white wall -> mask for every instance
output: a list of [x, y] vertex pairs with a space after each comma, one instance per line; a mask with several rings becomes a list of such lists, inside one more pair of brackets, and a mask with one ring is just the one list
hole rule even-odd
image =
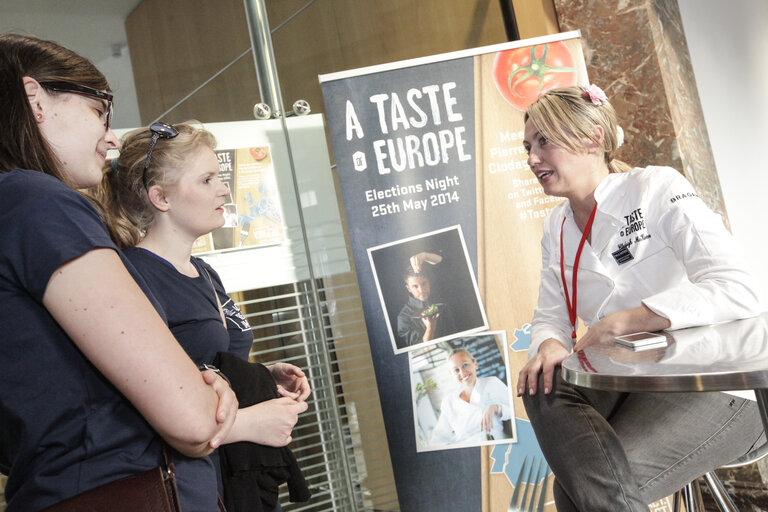
[[745, 254], [745, 258], [762, 291], [763, 310], [768, 310], [768, 198], [768, 156], [765, 151], [768, 147], [768, 4], [765, 0], [678, 0], [708, 131], [732, 229]]
[[128, 46], [122, 48], [120, 56], [111, 56], [94, 63], [97, 67], [106, 77], [115, 96], [114, 105], [113, 128], [132, 128], [141, 126], [137, 95]]
[[[55, 2], [48, 0], [0, 0], [0, 33], [11, 32], [35, 36], [53, 40], [91, 60], [106, 77], [115, 96], [113, 126], [117, 128], [135, 127], [140, 125], [139, 110], [125, 28], [125, 19], [141, 0], [62, 0]], [[113, 46], [122, 49], [117, 51]]]

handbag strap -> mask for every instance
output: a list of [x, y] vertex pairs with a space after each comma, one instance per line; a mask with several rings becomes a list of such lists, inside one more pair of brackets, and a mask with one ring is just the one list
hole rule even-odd
[[206, 268], [201, 266], [207, 277], [211, 286], [218, 308], [224, 327], [227, 328], [226, 319], [221, 302], [213, 284], [209, 273]]
[[164, 464], [163, 479], [167, 480], [170, 478], [175, 478], [175, 466], [172, 455], [165, 442], [162, 442], [162, 449], [164, 460]]

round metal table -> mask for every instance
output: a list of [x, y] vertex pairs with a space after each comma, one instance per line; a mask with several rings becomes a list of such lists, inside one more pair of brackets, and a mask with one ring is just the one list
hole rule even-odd
[[[571, 355], [562, 362], [562, 376], [567, 382], [584, 387], [623, 392], [684, 392], [753, 390], [765, 430], [768, 434], [768, 312], [754, 318], [707, 326], [664, 332], [667, 339], [667, 347], [636, 351], [612, 344], [594, 346]], [[737, 510], [719, 481], [708, 473], [704, 476], [721, 510]], [[689, 483], [683, 491], [688, 511], [695, 508], [695, 500]]]
[[668, 342], [667, 347], [636, 351], [612, 344], [592, 346], [581, 352], [572, 354], [562, 362], [562, 376], [567, 382], [584, 387], [606, 390], [629, 392], [680, 392], [754, 390], [764, 426], [768, 430], [768, 312], [754, 318], [713, 325], [663, 332]]

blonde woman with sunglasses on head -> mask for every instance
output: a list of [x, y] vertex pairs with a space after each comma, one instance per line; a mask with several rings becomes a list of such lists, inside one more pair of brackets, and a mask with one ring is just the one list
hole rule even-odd
[[[197, 364], [212, 364], [225, 352], [247, 361], [253, 340], [253, 334], [247, 320], [233, 300], [228, 296], [218, 275], [205, 261], [190, 254], [195, 240], [224, 224], [224, 206], [230, 193], [228, 187], [219, 178], [219, 163], [214, 150], [216, 140], [211, 133], [191, 123], [173, 125], [157, 122], [148, 127], [133, 131], [124, 137], [119, 156], [109, 163], [98, 194], [107, 211], [108, 223], [115, 241], [141, 274], [166, 313], [169, 326], [180, 344]], [[299, 414], [307, 409], [310, 386], [304, 373], [294, 365], [278, 363], [265, 367], [258, 365], [264, 380], [245, 379], [249, 386], [278, 387], [274, 398], [241, 408], [230, 436], [224, 440], [224, 444], [246, 441], [266, 446], [262, 448], [249, 447], [261, 456], [271, 457], [288, 444]], [[220, 478], [236, 471], [224, 464], [219, 479], [221, 493], [230, 512], [241, 510], [278, 510], [278, 477], [250, 482], [253, 495], [237, 500], [233, 496], [247, 496], [248, 490], [234, 491], [231, 486], [248, 481], [243, 471], [236, 479]], [[200, 476], [200, 485], [217, 481], [214, 474], [207, 478]], [[236, 448], [226, 447], [221, 460], [230, 460], [227, 456]], [[212, 458], [212, 468], [219, 468], [219, 457], [216, 453]], [[241, 389], [233, 379], [233, 386], [240, 397]], [[256, 509], [253, 501], [261, 501], [262, 509]], [[234, 458], [240, 460], [243, 452], [236, 452]], [[290, 489], [292, 496], [298, 495], [297, 488]], [[273, 481], [274, 485], [264, 485], [265, 481]]]

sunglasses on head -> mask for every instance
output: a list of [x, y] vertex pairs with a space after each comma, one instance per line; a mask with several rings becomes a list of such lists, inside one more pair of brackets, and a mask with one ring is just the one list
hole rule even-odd
[[151, 160], [151, 156], [158, 139], [173, 139], [179, 134], [178, 130], [174, 127], [168, 124], [161, 122], [154, 122], [149, 127], [152, 137], [149, 145], [148, 152], [143, 171], [142, 180], [145, 190], [148, 190], [147, 181], [147, 172], [149, 168]]
[[106, 109], [103, 115], [105, 128], [108, 130], [110, 127], [113, 110], [113, 95], [111, 94], [88, 87], [63, 81], [44, 81], [39, 84], [46, 88], [54, 91], [71, 93], [106, 101], [107, 105]]

